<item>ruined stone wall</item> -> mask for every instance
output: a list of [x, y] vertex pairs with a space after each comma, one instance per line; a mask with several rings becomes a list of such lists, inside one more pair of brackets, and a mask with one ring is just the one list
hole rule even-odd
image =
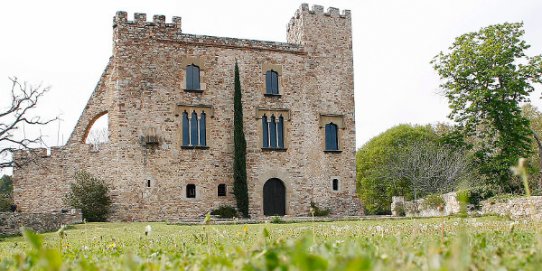
[[[36, 164], [14, 171], [15, 201], [22, 211], [58, 209], [76, 170], [84, 169], [108, 182], [113, 198], [113, 220], [170, 220], [199, 216], [221, 205], [235, 205], [233, 194], [233, 97], [234, 64], [238, 62], [243, 93], [244, 126], [247, 143], [247, 168], [251, 215], [263, 216], [263, 186], [270, 178], [279, 178], [286, 186], [287, 215], [308, 215], [311, 200], [330, 209], [334, 215], [360, 215], [361, 205], [355, 195], [355, 139], [353, 75], [350, 13], [331, 9], [325, 14], [321, 6], [311, 8], [303, 4], [288, 26], [288, 43], [214, 37], [181, 33], [181, 19], [175, 16], [172, 23], [166, 23], [163, 16], [154, 16], [152, 22], [146, 22], [146, 14], [135, 14], [135, 21], [128, 21], [126, 12], [118, 12], [114, 18], [113, 56], [66, 146], [56, 150]], [[183, 148], [182, 143], [182, 113], [186, 110], [207, 113], [207, 148]], [[285, 118], [285, 150], [262, 150], [262, 114], [282, 114]], [[83, 141], [89, 126], [103, 111], [109, 114], [110, 142], [96, 153]], [[339, 151], [324, 152], [324, 125], [328, 120], [339, 124]], [[201, 92], [185, 91], [185, 66], [196, 62], [201, 70]], [[265, 96], [265, 73], [268, 66], [280, 70], [280, 96]], [[196, 198], [186, 198], [186, 184], [196, 184]], [[217, 186], [222, 183], [227, 184], [227, 197], [217, 197]], [[332, 191], [332, 179], [339, 179], [339, 191]], [[149, 145], [144, 141], [150, 134], [158, 140]]]
[[59, 229], [63, 225], [82, 223], [82, 214], [80, 210], [73, 209], [64, 213], [60, 212], [54, 213], [31, 213], [9, 212], [0, 212], [0, 235], [12, 235], [19, 234], [21, 227], [25, 227], [41, 233], [55, 231]]
[[542, 220], [542, 196], [534, 196], [530, 197], [521, 197], [506, 199], [489, 199], [482, 202], [481, 213], [486, 214], [494, 214], [504, 216], [508, 216], [513, 219], [523, 219], [530, 218], [538, 220]]

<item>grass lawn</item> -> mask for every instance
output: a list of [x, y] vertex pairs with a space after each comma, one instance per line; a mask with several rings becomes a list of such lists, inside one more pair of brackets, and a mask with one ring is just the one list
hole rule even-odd
[[[503, 218], [484, 217], [480, 218], [448, 218], [350, 221], [280, 224], [182, 226], [162, 223], [90, 223], [68, 227], [63, 239], [59, 233], [49, 233], [38, 236], [14, 237], [6, 238], [0, 241], [0, 270], [23, 270], [27, 269], [48, 270], [181, 270], [275, 270], [482, 270], [542, 270], [542, 223], [526, 221], [513, 222]], [[151, 225], [152, 231], [146, 237], [145, 227]]]

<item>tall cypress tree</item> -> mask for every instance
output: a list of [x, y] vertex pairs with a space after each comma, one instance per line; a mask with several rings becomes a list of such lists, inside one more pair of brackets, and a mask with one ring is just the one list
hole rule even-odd
[[235, 64], [235, 80], [234, 105], [234, 163], [233, 167], [234, 173], [234, 193], [236, 200], [238, 210], [242, 213], [244, 217], [248, 217], [249, 202], [247, 182], [246, 163], [246, 142], [243, 127], [243, 114], [241, 96], [241, 87], [239, 75], [239, 70], [237, 62]]

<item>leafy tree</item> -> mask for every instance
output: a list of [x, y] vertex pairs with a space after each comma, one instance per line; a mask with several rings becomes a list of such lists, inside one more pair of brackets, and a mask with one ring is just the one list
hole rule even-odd
[[526, 157], [531, 151], [531, 132], [528, 119], [521, 114], [520, 103], [528, 101], [528, 96], [534, 89], [532, 84], [541, 82], [542, 59], [540, 55], [533, 57], [526, 56], [524, 52], [529, 46], [522, 38], [523, 34], [522, 23], [505, 23], [486, 27], [476, 32], [467, 33], [457, 37], [447, 53], [441, 52], [431, 62], [441, 78], [443, 93], [448, 100], [451, 111], [449, 118], [456, 122], [458, 129], [465, 139], [476, 138], [472, 145], [480, 172], [490, 183], [494, 183], [506, 191], [513, 191], [517, 189], [510, 181], [511, 176], [509, 168], [517, 162], [519, 157]]
[[108, 194], [109, 190], [104, 181], [93, 176], [85, 171], [80, 171], [75, 174], [75, 182], [70, 185], [70, 190], [65, 199], [65, 203], [75, 208], [82, 210], [83, 216], [87, 221], [105, 221], [110, 213], [111, 200]]
[[249, 205], [246, 166], [246, 141], [243, 129], [243, 120], [242, 97], [240, 80], [239, 75], [239, 70], [237, 61], [235, 65], [234, 92], [234, 164], [233, 168], [234, 172], [234, 185], [233, 189], [236, 200], [238, 210], [241, 212], [244, 217], [248, 217]]
[[534, 181], [538, 183], [531, 187], [537, 188], [539, 192], [542, 192], [542, 137], [542, 112], [541, 112], [531, 104], [529, 103], [522, 106], [522, 112], [525, 117], [529, 120], [531, 129], [533, 134], [534, 142], [530, 145], [533, 151], [532, 155], [528, 159], [529, 164], [528, 167], [528, 172], [530, 176], [529, 180]]
[[373, 138], [358, 150], [356, 155], [357, 167], [357, 181], [359, 193], [368, 214], [387, 214], [391, 212], [390, 207], [392, 196], [403, 195], [408, 198], [412, 198], [411, 190], [408, 183], [404, 182], [404, 180], [392, 178], [388, 172], [395, 156], [406, 150], [416, 142], [438, 142], [438, 137], [429, 126], [413, 126], [404, 124], [393, 127]]

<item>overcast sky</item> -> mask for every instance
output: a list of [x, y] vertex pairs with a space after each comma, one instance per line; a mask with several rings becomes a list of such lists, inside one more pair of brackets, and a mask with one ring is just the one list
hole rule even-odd
[[[303, 1], [281, 0], [270, 1], [143, 1], [126, 0], [104, 1], [0, 1], [0, 23], [2, 38], [0, 44], [0, 107], [4, 106], [10, 89], [8, 76], [15, 76], [30, 83], [48, 85], [53, 87], [39, 106], [40, 114], [52, 117], [59, 115], [64, 121], [40, 130], [50, 147], [68, 138], [111, 55], [112, 47], [112, 18], [117, 10], [127, 11], [131, 20], [134, 12], [144, 12], [151, 21], [154, 14], [164, 14], [169, 23], [172, 16], [182, 16], [184, 33], [278, 41], [286, 41], [286, 24]], [[353, 21], [357, 148], [361, 147], [368, 139], [399, 123], [425, 124], [445, 121], [448, 109], [446, 100], [437, 94], [439, 81], [429, 62], [438, 52], [447, 48], [456, 36], [491, 24], [524, 21], [525, 39], [532, 46], [528, 55], [540, 54], [542, 50], [542, 0], [364, 0], [340, 1], [318, 0], [307, 3], [352, 10]], [[533, 103], [540, 107], [540, 92], [533, 95]], [[60, 137], [56, 136], [60, 125]]]

